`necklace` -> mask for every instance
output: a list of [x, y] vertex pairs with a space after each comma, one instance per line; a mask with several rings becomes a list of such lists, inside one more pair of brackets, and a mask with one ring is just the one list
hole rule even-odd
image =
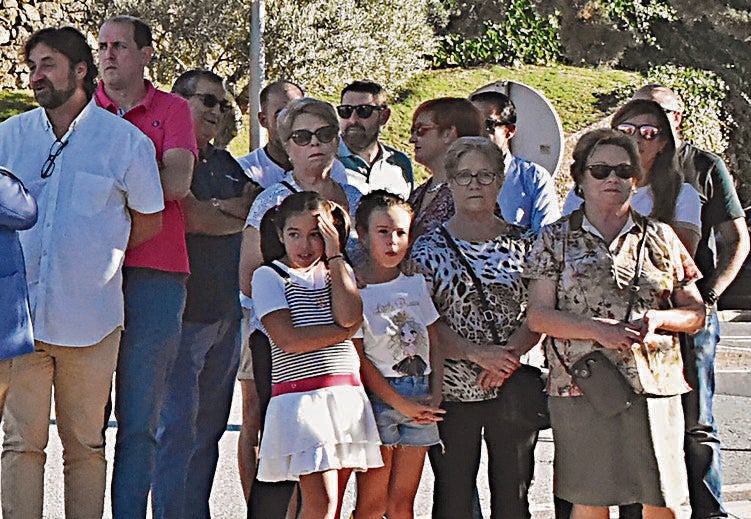
[[441, 188], [448, 183], [445, 182], [440, 182], [433, 186], [432, 184], [433, 180], [431, 177], [430, 183], [426, 190], [427, 193], [433, 193], [441, 189]]

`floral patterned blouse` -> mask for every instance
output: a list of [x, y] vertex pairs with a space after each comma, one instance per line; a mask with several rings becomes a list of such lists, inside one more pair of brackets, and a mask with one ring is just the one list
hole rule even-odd
[[[583, 215], [583, 211], [576, 211], [571, 215], [543, 228], [526, 261], [524, 272], [525, 278], [557, 281], [557, 310], [585, 316], [624, 320], [629, 300], [629, 287], [633, 280], [642, 230], [646, 227], [645, 251], [642, 270], [630, 320], [639, 319], [649, 309], [666, 309], [671, 306], [670, 297], [676, 289], [691, 284], [701, 277], [697, 267], [670, 227], [633, 212], [620, 234], [609, 246]], [[657, 395], [674, 395], [686, 392], [689, 388], [684, 379], [678, 334], [659, 330], [643, 346], [624, 352], [604, 348], [592, 340], [556, 339], [549, 336], [546, 340], [546, 355], [551, 368], [547, 391], [554, 396], [578, 396], [583, 395], [563, 367], [552, 348], [553, 343], [569, 367], [584, 354], [599, 348], [619, 368], [636, 392]]]
[[444, 183], [438, 187], [435, 195], [428, 204], [424, 203], [425, 199], [430, 197], [428, 190], [433, 186], [433, 179], [432, 177], [416, 188], [413, 192], [408, 201], [413, 208], [415, 214], [411, 231], [410, 236], [413, 240], [422, 235], [432, 231], [442, 224], [450, 219], [455, 213], [454, 201], [448, 184]]
[[[501, 342], [505, 343], [523, 320], [523, 307], [527, 299], [527, 291], [522, 279], [522, 267], [534, 235], [525, 229], [510, 224], [508, 232], [488, 241], [472, 242], [453, 238], [481, 281], [495, 318], [495, 324]], [[449, 327], [459, 335], [476, 344], [493, 344], [492, 334], [482, 318], [482, 304], [471, 278], [439, 230], [435, 230], [417, 239], [412, 249], [411, 256], [419, 271], [423, 273], [429, 285], [434, 305]], [[498, 389], [484, 390], [476, 384], [477, 375], [483, 370], [480, 366], [469, 361], [446, 359], [442, 393], [446, 400], [467, 402], [487, 400], [497, 397]]]

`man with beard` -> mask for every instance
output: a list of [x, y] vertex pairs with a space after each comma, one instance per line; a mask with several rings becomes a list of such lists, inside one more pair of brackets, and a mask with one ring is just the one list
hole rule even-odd
[[143, 21], [131, 16], [115, 16], [101, 26], [98, 37], [102, 77], [95, 95], [98, 105], [130, 122], [154, 142], [162, 183], [165, 206], [162, 231], [152, 239], [129, 251], [125, 259], [124, 284], [126, 322], [117, 363], [115, 395], [115, 414], [118, 424], [112, 482], [112, 508], [114, 517], [145, 517], [156, 452], [156, 429], [166, 390], [168, 376], [178, 354], [189, 264], [185, 235], [185, 218], [180, 202], [189, 193], [194, 163], [198, 154], [191, 113], [187, 101], [179, 96], [156, 89], [143, 75], [153, 55], [151, 29]]
[[389, 119], [391, 113], [386, 103], [387, 97], [385, 90], [377, 83], [367, 80], [353, 82], [346, 86], [341, 92], [341, 104], [336, 108], [340, 121], [341, 140], [338, 155], [347, 170], [348, 183], [356, 187], [364, 194], [377, 189], [383, 189], [408, 199], [414, 186], [414, 178], [411, 162], [405, 154], [379, 142], [380, 131]]
[[134, 247], [156, 235], [161, 227], [162, 191], [152, 143], [138, 129], [101, 109], [92, 101], [97, 71], [86, 38], [74, 28], [45, 28], [33, 34], [25, 44], [24, 55], [30, 70], [31, 87], [40, 108], [12, 117], [0, 125], [0, 162], [14, 171], [38, 202], [38, 222], [33, 228], [19, 233], [27, 272], [30, 308], [35, 338], [35, 352], [13, 359], [12, 380], [5, 407], [5, 434], [2, 457], [2, 507], [4, 518], [41, 518], [43, 510], [45, 449], [47, 444], [52, 390], [53, 385], [58, 432], [62, 442], [65, 485], [65, 511], [67, 517], [102, 517], [106, 477], [103, 426], [124, 318], [121, 270], [126, 247]]

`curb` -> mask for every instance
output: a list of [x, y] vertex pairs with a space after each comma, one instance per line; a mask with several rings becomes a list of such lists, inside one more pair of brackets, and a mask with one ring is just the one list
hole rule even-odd
[[751, 310], [722, 310], [717, 312], [718, 318], [720, 322], [751, 322]]

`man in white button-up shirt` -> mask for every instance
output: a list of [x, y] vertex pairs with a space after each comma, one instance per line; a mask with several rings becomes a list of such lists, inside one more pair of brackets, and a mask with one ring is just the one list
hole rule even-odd
[[36, 351], [13, 360], [12, 381], [5, 408], [6, 431], [2, 457], [2, 505], [4, 517], [42, 517], [45, 450], [47, 444], [51, 394], [54, 385], [57, 424], [64, 451], [66, 516], [102, 517], [106, 474], [103, 427], [124, 317], [121, 269], [126, 249], [154, 236], [160, 229], [163, 196], [152, 142], [136, 128], [92, 103], [96, 72], [90, 47], [81, 33], [69, 27], [42, 29], [31, 36], [23, 49], [31, 73], [30, 83], [40, 107], [0, 123], [0, 163], [15, 172], [38, 201], [38, 224], [20, 236], [25, 259]]

